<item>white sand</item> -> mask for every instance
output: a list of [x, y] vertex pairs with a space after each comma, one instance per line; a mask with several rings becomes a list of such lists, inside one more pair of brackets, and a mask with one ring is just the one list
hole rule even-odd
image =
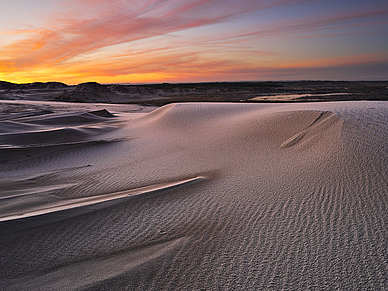
[[345, 102], [289, 104], [222, 104], [200, 103], [167, 105], [150, 113], [148, 109], [132, 106], [105, 106], [115, 117], [106, 117], [101, 105], [84, 105], [33, 103], [21, 103], [1, 102], [3, 113], [0, 117], [0, 290], [190, 290], [334, 290], [382, 290], [388, 285], [388, 102]]

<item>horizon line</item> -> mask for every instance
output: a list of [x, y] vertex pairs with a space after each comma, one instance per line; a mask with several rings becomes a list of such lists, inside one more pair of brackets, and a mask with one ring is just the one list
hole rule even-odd
[[355, 80], [341, 80], [319, 79], [301, 79], [299, 80], [260, 80], [252, 81], [254, 80], [246, 81], [248, 80], [234, 81], [211, 81], [189, 82], [154, 82], [148, 83], [144, 82], [134, 83], [101, 83], [94, 81], [83, 82], [76, 84], [69, 84], [59, 81], [50, 81], [44, 82], [40, 81], [24, 83], [19, 83], [2, 80], [0, 82], [10, 83], [16, 85], [26, 85], [40, 83], [44, 84], [49, 83], [60, 83], [64, 84], [68, 86], [76, 86], [82, 84], [92, 83], [96, 83], [102, 85], [122, 85], [126, 86], [147, 85], [160, 85], [167, 84], [165, 85], [184, 84], [206, 84], [229, 83], [231, 84], [236, 83], [288, 83], [295, 82], [293, 83], [302, 82], [388, 82], [388, 79], [383, 79], [367, 80], [363, 79]]

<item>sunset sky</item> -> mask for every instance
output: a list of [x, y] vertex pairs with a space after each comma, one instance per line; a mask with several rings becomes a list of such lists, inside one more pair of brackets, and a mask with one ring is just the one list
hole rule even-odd
[[218, 81], [285, 80], [388, 80], [388, 0], [382, 0], [298, 0], [275, 0], [271, 1], [251, 0], [115, 0], [0, 0], [0, 80], [20, 83], [39, 81], [60, 81], [71, 85], [89, 81], [105, 83], [201, 82]]

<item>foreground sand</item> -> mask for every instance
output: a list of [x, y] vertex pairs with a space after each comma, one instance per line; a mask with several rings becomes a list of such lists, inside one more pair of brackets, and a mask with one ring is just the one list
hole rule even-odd
[[388, 285], [388, 102], [351, 102], [280, 104], [214, 104], [208, 103], [170, 104], [153, 111], [138, 107], [112, 106], [103, 111], [101, 105], [79, 108], [75, 105], [45, 105], [33, 102], [33, 107], [17, 113], [14, 102], [0, 104], [11, 109], [0, 117], [0, 290], [126, 290], [252, 290], [265, 289], [304, 290], [308, 289], [379, 290]]

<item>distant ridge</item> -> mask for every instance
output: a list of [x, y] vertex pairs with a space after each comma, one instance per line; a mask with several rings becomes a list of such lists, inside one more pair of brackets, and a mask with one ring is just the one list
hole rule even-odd
[[89, 103], [131, 103], [145, 105], [160, 106], [171, 103], [186, 102], [296, 102], [329, 101], [372, 100], [388, 100], [388, 81], [304, 81], [255, 81], [223, 82], [177, 83], [137, 84], [102, 84], [95, 82], [86, 82], [71, 86], [60, 82], [40, 82], [17, 84], [5, 81], [0, 81], [0, 99], [7, 100], [21, 100], [54, 101]]
[[66, 84], [61, 82], [42, 82], [24, 83], [18, 84], [5, 81], [0, 81], [0, 90], [15, 89], [57, 89], [70, 87]]

